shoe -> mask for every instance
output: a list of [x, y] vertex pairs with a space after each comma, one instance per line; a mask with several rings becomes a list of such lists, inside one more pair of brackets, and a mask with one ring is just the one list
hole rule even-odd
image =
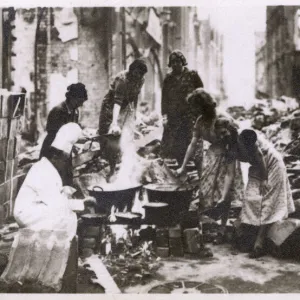
[[259, 247], [257, 248], [255, 248], [251, 253], [250, 251], [249, 258], [251, 258], [252, 259], [261, 257], [265, 255], [266, 255], [266, 251], [263, 248]]

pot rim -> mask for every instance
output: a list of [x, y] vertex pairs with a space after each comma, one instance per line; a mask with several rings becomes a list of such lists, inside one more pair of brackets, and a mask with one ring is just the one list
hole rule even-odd
[[153, 183], [142, 186], [146, 189], [146, 190], [162, 192], [188, 192], [192, 191], [195, 187], [194, 185], [188, 184], [180, 186], [179, 186], [175, 184], [162, 184]]
[[[139, 188], [143, 186], [140, 184], [138, 185], [137, 185], [130, 187], [121, 189], [109, 190], [105, 190], [100, 186], [94, 185], [96, 186], [90, 187], [89, 187], [86, 189], [90, 192], [99, 193], [109, 193], [122, 192], [130, 190], [138, 189]], [[95, 188], [99, 188], [99, 190], [95, 190]], [[117, 186], [116, 187], [117, 189]]]

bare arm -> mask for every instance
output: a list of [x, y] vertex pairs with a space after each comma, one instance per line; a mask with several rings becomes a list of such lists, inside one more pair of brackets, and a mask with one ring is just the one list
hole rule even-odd
[[185, 155], [183, 163], [181, 167], [181, 172], [185, 172], [185, 169], [187, 164], [191, 158], [194, 154], [196, 149], [198, 139], [197, 137], [193, 137], [191, 142], [188, 147]]
[[196, 150], [198, 139], [202, 137], [201, 130], [201, 117], [197, 119], [194, 129], [193, 133], [193, 137], [187, 149], [184, 160], [181, 167], [177, 171], [178, 175], [180, 175], [185, 172], [186, 166], [187, 164], [194, 154]]
[[113, 107], [113, 114], [112, 123], [110, 124], [114, 125], [117, 125], [118, 119], [120, 112], [121, 106], [119, 104], [115, 103]]

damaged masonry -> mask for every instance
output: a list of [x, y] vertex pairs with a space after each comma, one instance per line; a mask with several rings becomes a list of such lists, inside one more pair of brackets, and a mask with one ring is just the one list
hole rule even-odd
[[[2, 65], [0, 78], [0, 293], [104, 293], [108, 294], [179, 293], [298, 293], [300, 238], [300, 129], [298, 44], [300, 6], [273, 6], [256, 9], [242, 7], [231, 13], [235, 22], [243, 22], [251, 29], [251, 33], [235, 26], [235, 30], [217, 13], [220, 8], [186, 7], [75, 7], [0, 8], [0, 57]], [[232, 67], [228, 73], [228, 60], [240, 65], [240, 57], [248, 61], [247, 54], [255, 56], [255, 88], [247, 90], [246, 77], [238, 79], [240, 73]], [[233, 38], [238, 33], [249, 42], [238, 55], [230, 54]], [[255, 33], [255, 45], [249, 37], [256, 29], [246, 21], [260, 14], [266, 31]], [[290, 46], [285, 59], [279, 59], [283, 43]], [[284, 36], [275, 30], [276, 26], [290, 34]], [[243, 65], [244, 73], [250, 73], [251, 66]]]

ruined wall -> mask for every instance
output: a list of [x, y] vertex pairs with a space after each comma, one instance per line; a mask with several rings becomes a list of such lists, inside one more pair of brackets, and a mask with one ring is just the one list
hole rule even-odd
[[[108, 58], [107, 33], [108, 29], [107, 22], [101, 18], [93, 22], [86, 22], [89, 18], [90, 14], [94, 8], [84, 8], [82, 14], [79, 8], [74, 15], [74, 22], [77, 22], [78, 30], [77, 38], [63, 42], [57, 35], [52, 34], [51, 47], [51, 64], [49, 86], [50, 91], [49, 96], [49, 109], [58, 103], [64, 100], [64, 96], [67, 85], [78, 81], [84, 83], [88, 91], [88, 100], [81, 109], [80, 123], [85, 126], [97, 128], [100, 109], [103, 98], [108, 88]], [[57, 13], [60, 9], [54, 9], [54, 17], [58, 18]]]

